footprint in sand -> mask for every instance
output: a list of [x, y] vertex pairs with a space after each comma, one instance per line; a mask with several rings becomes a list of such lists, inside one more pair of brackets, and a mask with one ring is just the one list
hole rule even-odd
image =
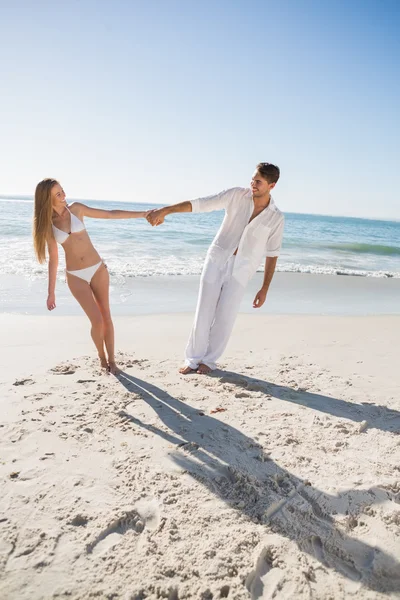
[[73, 374], [75, 373], [77, 369], [74, 365], [68, 363], [66, 364], [62, 364], [58, 365], [51, 369], [49, 370], [53, 373], [59, 375], [68, 375]]
[[33, 379], [29, 378], [25, 378], [25, 379], [16, 380], [13, 384], [15, 386], [27, 385], [31, 385], [35, 383]]
[[[333, 548], [329, 550], [318, 535], [314, 535], [306, 539], [298, 546], [303, 550], [314, 556], [319, 562], [328, 567], [333, 568], [337, 571], [340, 572], [353, 581], [359, 581], [361, 578], [361, 574], [354, 562], [357, 557], [356, 551], [352, 556], [346, 556], [347, 554], [341, 544], [340, 538], [337, 539], [337, 545], [336, 552]], [[366, 556], [362, 558], [369, 567], [373, 556]]]
[[[25, 394], [24, 399], [27, 399], [33, 401], [39, 401], [44, 399], [52, 393], [48, 392], [41, 392], [43, 393], [38, 393], [26, 395]], [[13, 385], [21, 385], [16, 383]]]
[[145, 528], [152, 530], [156, 530], [160, 523], [159, 505], [156, 499], [149, 500], [144, 498], [136, 506], [137, 510], [126, 511], [122, 516], [114, 521], [104, 530], [100, 533], [92, 543], [88, 544], [86, 549], [88, 554], [95, 556], [101, 556], [114, 546], [122, 541], [123, 537], [128, 531], [132, 531], [139, 535], [143, 532]]
[[325, 558], [324, 550], [322, 541], [319, 537], [314, 535], [310, 539], [311, 546], [313, 555], [323, 564], [327, 564]]
[[283, 576], [284, 571], [282, 569], [283, 565], [279, 557], [276, 543], [280, 543], [278, 537], [273, 534], [270, 537], [270, 542], [263, 548], [256, 561], [255, 567], [246, 579], [245, 584], [246, 588], [250, 594], [252, 600], [258, 600], [264, 598], [270, 598], [275, 597], [274, 594], [267, 594], [267, 588], [271, 587], [279, 589], [279, 583]]
[[261, 580], [272, 568], [272, 562], [269, 548], [264, 548], [261, 553], [256, 562], [254, 570], [250, 573], [246, 580], [246, 589], [250, 592], [252, 600], [261, 597], [262, 592], [264, 586]]
[[73, 517], [70, 521], [69, 524], [74, 526], [75, 527], [84, 527], [88, 524], [89, 518], [79, 513]]
[[117, 358], [118, 365], [122, 368], [131, 368], [137, 366], [141, 368], [145, 368], [149, 367], [149, 360], [147, 359], [135, 359]]
[[109, 525], [106, 529], [101, 532], [93, 542], [87, 545], [87, 553], [95, 556], [99, 556], [103, 554], [120, 542], [126, 533], [131, 530], [138, 534], [142, 533], [145, 527], [145, 524], [136, 511], [129, 511]]

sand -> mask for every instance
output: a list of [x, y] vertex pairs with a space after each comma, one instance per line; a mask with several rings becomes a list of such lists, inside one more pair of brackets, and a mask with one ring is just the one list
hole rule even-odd
[[335, 317], [240, 315], [230, 344], [217, 371], [211, 376], [180, 376], [177, 371], [191, 320], [190, 314], [116, 319], [121, 375], [117, 378], [102, 373], [96, 366], [84, 318], [0, 316], [0, 351], [1, 431], [0, 440], [0, 598], [8, 600], [38, 600], [54, 598], [155, 599], [345, 599], [400, 598], [400, 377], [398, 367], [399, 317]]
[[[349, 276], [331, 276], [315, 274], [276, 272], [272, 281], [265, 310], [270, 314], [349, 315], [400, 315], [400, 278], [392, 278]], [[136, 277], [119, 279], [112, 275], [111, 279], [110, 298], [113, 314], [122, 316], [193, 312], [197, 301], [199, 282], [199, 275], [175, 276]], [[46, 313], [47, 282], [46, 278], [38, 278], [28, 281], [21, 275], [0, 276], [0, 313], [14, 313], [40, 315]], [[71, 294], [65, 282], [62, 278], [57, 283], [56, 289], [57, 315], [64, 316], [77, 316], [83, 312]], [[254, 313], [253, 300], [263, 283], [263, 273], [257, 272], [246, 289], [240, 309], [241, 312]]]

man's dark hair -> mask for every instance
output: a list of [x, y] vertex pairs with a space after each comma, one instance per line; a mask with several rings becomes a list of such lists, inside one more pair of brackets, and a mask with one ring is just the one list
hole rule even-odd
[[270, 163], [262, 162], [257, 165], [257, 170], [263, 178], [267, 180], [269, 184], [275, 183], [279, 180], [280, 174], [280, 170], [277, 166]]

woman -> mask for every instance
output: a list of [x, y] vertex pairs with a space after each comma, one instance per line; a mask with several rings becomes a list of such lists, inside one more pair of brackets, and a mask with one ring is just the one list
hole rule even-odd
[[49, 261], [48, 272], [49, 276], [47, 306], [50, 311], [56, 307], [55, 291], [58, 263], [58, 243], [64, 248], [66, 263], [66, 276], [69, 288], [87, 315], [91, 323], [91, 334], [99, 356], [101, 367], [114, 374], [118, 371], [115, 361], [114, 348], [114, 329], [109, 306], [109, 276], [107, 268], [92, 244], [83, 222], [84, 217], [111, 219], [145, 218], [148, 213], [141, 211], [107, 210], [92, 208], [77, 202], [68, 207], [66, 200], [66, 196], [60, 184], [55, 179], [45, 179], [37, 185], [35, 193], [34, 222], [33, 234], [35, 251], [38, 261], [43, 264], [46, 260], [46, 245], [48, 250]]

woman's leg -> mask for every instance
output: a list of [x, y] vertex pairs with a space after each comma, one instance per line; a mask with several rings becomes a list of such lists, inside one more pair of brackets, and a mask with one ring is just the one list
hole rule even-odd
[[110, 312], [109, 297], [109, 274], [106, 265], [101, 265], [89, 284], [92, 290], [103, 320], [104, 334], [104, 340], [107, 351], [109, 368], [111, 373], [115, 374], [118, 370], [115, 363], [114, 332], [114, 328]]
[[97, 350], [101, 365], [104, 369], [108, 367], [104, 345], [104, 331], [103, 320], [101, 312], [88, 283], [76, 276], [67, 274], [67, 281], [71, 292], [77, 300], [88, 317], [91, 323], [91, 335]]

